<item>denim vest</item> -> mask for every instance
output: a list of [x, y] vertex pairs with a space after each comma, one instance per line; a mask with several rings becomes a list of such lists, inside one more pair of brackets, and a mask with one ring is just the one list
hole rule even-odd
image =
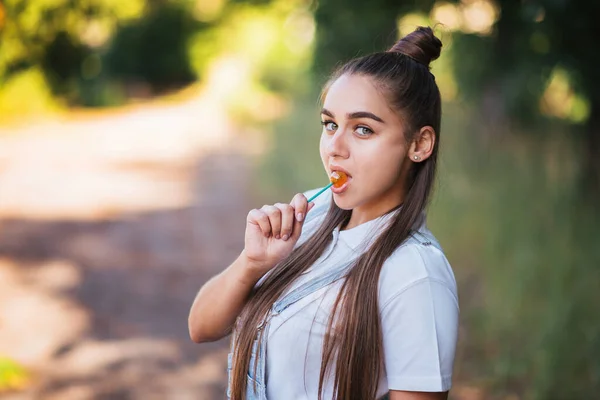
[[[293, 304], [305, 297], [323, 288], [344, 277], [348, 268], [355, 260], [351, 261], [322, 275], [318, 278], [312, 280], [294, 289], [273, 304], [269, 313], [265, 319], [259, 326], [259, 331], [265, 329], [265, 331], [262, 336], [262, 341], [255, 339], [252, 349], [249, 372], [247, 374], [246, 400], [267, 400], [266, 366], [267, 354], [267, 348], [266, 343], [268, 336], [269, 322], [270, 318], [277, 315]], [[423, 231], [414, 231], [402, 246], [411, 243], [415, 243], [424, 246], [433, 246], [442, 250], [438, 242], [428, 230]], [[228, 355], [228, 378], [227, 399], [231, 398], [231, 377], [233, 353], [233, 345], [236, 339], [232, 336], [230, 352]], [[254, 364], [258, 358], [256, 373], [254, 373]]]

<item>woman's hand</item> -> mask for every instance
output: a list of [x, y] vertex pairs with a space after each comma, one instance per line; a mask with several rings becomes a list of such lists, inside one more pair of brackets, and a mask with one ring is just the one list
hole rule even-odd
[[312, 209], [314, 203], [308, 204], [306, 198], [301, 192], [294, 196], [290, 204], [278, 203], [271, 205], [266, 205], [259, 209], [253, 209], [248, 214], [245, 235], [245, 247], [243, 252], [248, 261], [248, 265], [261, 277], [291, 253], [302, 232], [303, 223], [307, 213]]

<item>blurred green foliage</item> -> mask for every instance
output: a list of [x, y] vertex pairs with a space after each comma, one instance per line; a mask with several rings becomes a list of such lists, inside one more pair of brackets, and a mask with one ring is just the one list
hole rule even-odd
[[187, 51], [188, 41], [193, 33], [202, 28], [202, 24], [195, 20], [187, 9], [178, 4], [172, 3], [160, 3], [149, 7], [144, 17], [119, 27], [104, 58], [104, 64], [112, 78], [124, 81], [134, 81], [139, 80], [150, 83], [154, 88], [158, 90], [172, 86], [182, 86], [190, 83], [196, 78], [191, 66]]
[[[141, 15], [144, 4], [142, 0], [135, 0], [124, 2], [116, 0], [83, 0], [79, 1], [57, 0], [8, 0], [0, 4], [0, 90], [4, 95], [8, 88], [30, 98], [41, 96], [45, 100], [31, 105], [19, 103], [20, 114], [32, 114], [54, 110], [61, 105], [85, 103], [81, 96], [91, 64], [90, 59], [115, 31], [118, 25]], [[4, 107], [0, 108], [0, 115], [5, 117], [16, 116], [12, 112], [15, 106]], [[52, 93], [52, 101], [48, 101], [48, 92]], [[42, 72], [43, 80], [39, 79]]]
[[23, 117], [24, 116], [43, 114], [57, 109], [56, 101], [46, 83], [44, 73], [38, 68], [31, 68], [13, 74], [10, 80], [4, 84], [0, 93], [0, 115], [15, 116]]
[[397, 38], [396, 32], [399, 17], [405, 13], [423, 12], [429, 9], [434, 2], [430, 0], [419, 0], [411, 2], [405, 2], [389, 0], [355, 1], [335, 0], [320, 1], [315, 12], [315, 18], [317, 25], [317, 41], [315, 51], [315, 70], [322, 81], [327, 76], [333, 67], [354, 57], [364, 55], [376, 51], [381, 51], [391, 47]]
[[0, 103], [0, 115], [10, 117], [17, 108], [21, 115], [55, 110], [62, 106], [103, 106], [120, 104], [128, 98], [161, 94], [203, 79], [213, 61], [219, 57], [234, 54], [245, 63], [252, 82], [259, 84], [254, 89], [240, 88], [240, 92], [302, 90], [304, 72], [309, 68], [314, 25], [310, 9], [301, 1], [242, 2], [175, 0], [137, 0], [124, 2], [112, 0], [34, 0], [10, 0], [0, 5], [0, 96], [10, 89], [30, 97], [40, 97], [45, 100], [34, 104], [18, 103], [18, 107]]
[[0, 356], [0, 394], [8, 391], [21, 389], [27, 385], [30, 378], [28, 372], [17, 363], [9, 359]]
[[597, 223], [600, 213], [598, 209], [583, 199], [577, 183], [583, 167], [572, 159], [584, 143], [573, 139], [564, 126], [547, 124], [525, 135], [521, 132], [504, 132], [504, 136], [483, 139], [473, 128], [481, 123], [480, 117], [447, 104], [443, 132], [443, 145], [438, 192], [430, 212], [431, 225], [441, 238], [451, 259], [457, 267], [465, 329], [462, 353], [468, 358], [460, 363], [458, 372], [483, 385], [495, 399], [512, 395], [526, 399], [576, 399], [593, 398], [600, 383], [599, 343], [600, 325], [595, 317], [598, 313], [600, 272], [600, 250], [597, 246], [599, 235]]

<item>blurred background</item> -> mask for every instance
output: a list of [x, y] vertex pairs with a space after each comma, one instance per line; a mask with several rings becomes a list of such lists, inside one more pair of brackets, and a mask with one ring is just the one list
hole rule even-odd
[[289, 199], [296, 193], [327, 184], [318, 154], [320, 88], [335, 65], [355, 56], [386, 48], [419, 25], [432, 25], [444, 44], [442, 55], [432, 66], [444, 100], [439, 179], [429, 213], [429, 226], [442, 243], [455, 270], [460, 290], [461, 324], [452, 400], [597, 399], [600, 386], [600, 54], [598, 49], [600, 5], [599, 1], [529, 0], [392, 1], [388, 0], [0, 0], [0, 399], [224, 399], [228, 339], [198, 346], [187, 338], [187, 313], [199, 286], [230, 263], [242, 250], [245, 217], [249, 209]]

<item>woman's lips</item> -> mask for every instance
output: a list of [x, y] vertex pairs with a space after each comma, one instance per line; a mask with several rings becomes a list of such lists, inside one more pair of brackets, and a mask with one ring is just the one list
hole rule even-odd
[[340, 194], [346, 191], [348, 188], [352, 180], [352, 177], [348, 175], [347, 181], [340, 187], [337, 187], [337, 188], [334, 186], [331, 187], [332, 192], [336, 194]]

